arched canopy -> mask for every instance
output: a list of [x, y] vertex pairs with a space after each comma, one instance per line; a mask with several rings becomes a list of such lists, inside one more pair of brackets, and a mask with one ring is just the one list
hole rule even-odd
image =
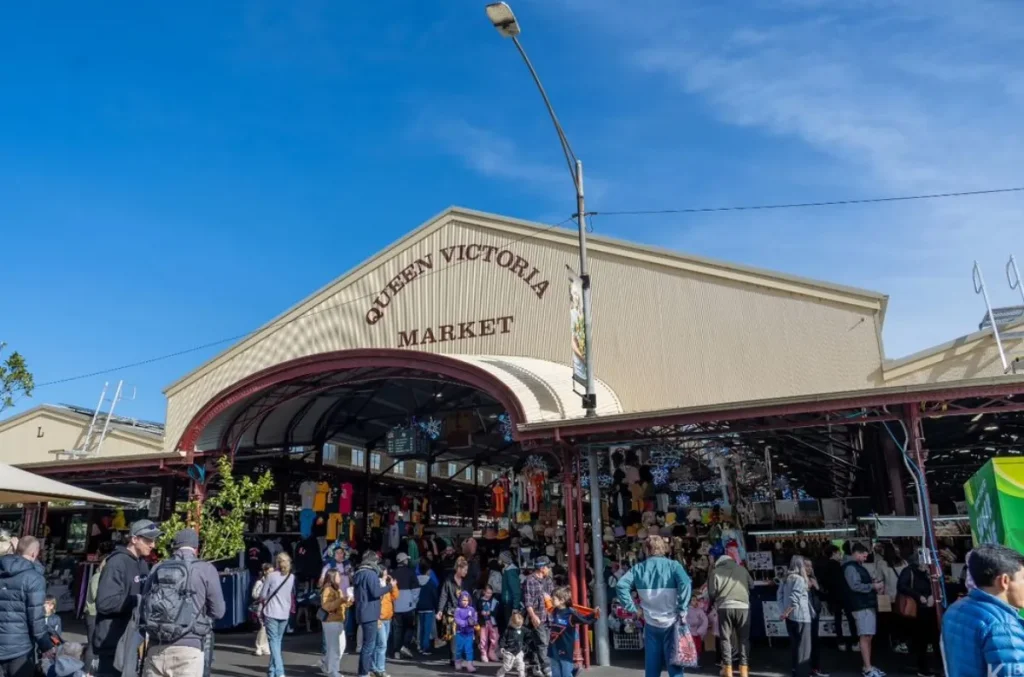
[[[582, 416], [579, 397], [573, 393], [570, 368], [540, 360], [523, 358], [449, 356], [401, 350], [349, 350], [315, 355], [275, 365], [224, 389], [200, 410], [187, 427], [176, 447], [183, 452], [318, 446], [339, 436], [364, 442], [382, 439], [388, 429], [413, 416], [443, 415], [457, 411], [472, 411], [480, 426], [476, 429], [496, 436], [501, 413], [507, 413], [513, 438], [519, 425]], [[608, 387], [600, 383], [599, 396], [603, 413], [621, 413], [618, 400]]]

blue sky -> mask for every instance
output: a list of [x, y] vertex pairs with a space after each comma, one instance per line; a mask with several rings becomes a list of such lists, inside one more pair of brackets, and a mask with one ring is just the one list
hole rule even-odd
[[[571, 187], [549, 122], [514, 48], [491, 29], [477, 0], [411, 3], [281, 2], [142, 4], [113, 0], [99, 6], [7, 6], [0, 22], [0, 90], [5, 93], [0, 129], [0, 228], [4, 243], [0, 338], [27, 355], [39, 383], [64, 378], [241, 334], [266, 321], [450, 204], [545, 221], [560, 221], [573, 211]], [[1024, 101], [1024, 7], [1011, 2], [755, 0], [742, 3], [672, 3], [661, 0], [515, 0], [524, 39], [588, 175], [590, 210], [758, 204], [1024, 186], [1024, 139], [1018, 130]], [[595, 231], [703, 255], [877, 290], [891, 295], [884, 337], [888, 356], [901, 356], [973, 330], [984, 311], [969, 278], [973, 258], [982, 262], [997, 305], [1015, 301], [1000, 272], [1024, 228], [1021, 194], [894, 205], [638, 218], [595, 218]], [[19, 410], [42, 401], [93, 405], [105, 378], [124, 378], [137, 389], [137, 400], [118, 406], [125, 415], [163, 419], [163, 387], [217, 352], [223, 345], [111, 375], [40, 388]]]

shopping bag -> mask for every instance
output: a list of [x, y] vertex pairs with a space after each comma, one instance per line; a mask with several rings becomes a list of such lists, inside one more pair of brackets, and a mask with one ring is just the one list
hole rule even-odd
[[677, 622], [674, 627], [675, 637], [672, 645], [674, 650], [670, 658], [670, 662], [673, 666], [684, 667], [696, 667], [698, 664], [698, 656], [696, 645], [690, 632], [689, 626], [684, 622]]

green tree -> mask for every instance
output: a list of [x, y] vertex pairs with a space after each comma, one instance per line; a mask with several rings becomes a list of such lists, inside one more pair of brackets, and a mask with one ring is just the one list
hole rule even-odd
[[[27, 367], [24, 357], [16, 351], [10, 354], [7, 359], [0, 363], [0, 413], [11, 407], [23, 396], [31, 397], [34, 387], [34, 379]], [[0, 342], [0, 353], [7, 344]]]
[[232, 463], [226, 455], [217, 460], [217, 486], [210, 493], [202, 504], [194, 500], [178, 506], [175, 514], [162, 525], [163, 534], [157, 543], [159, 552], [165, 557], [170, 557], [173, 537], [179, 530], [188, 527], [196, 528], [200, 536], [202, 559], [213, 561], [235, 556], [244, 549], [244, 533], [250, 513], [264, 510], [263, 496], [273, 487], [274, 481], [269, 470], [254, 481], [249, 477], [235, 478]]

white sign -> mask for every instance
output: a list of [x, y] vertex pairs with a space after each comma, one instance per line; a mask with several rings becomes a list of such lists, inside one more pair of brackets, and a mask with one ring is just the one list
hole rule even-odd
[[774, 571], [772, 552], [756, 552], [748, 551], [746, 561], [749, 569], [753, 571]]

